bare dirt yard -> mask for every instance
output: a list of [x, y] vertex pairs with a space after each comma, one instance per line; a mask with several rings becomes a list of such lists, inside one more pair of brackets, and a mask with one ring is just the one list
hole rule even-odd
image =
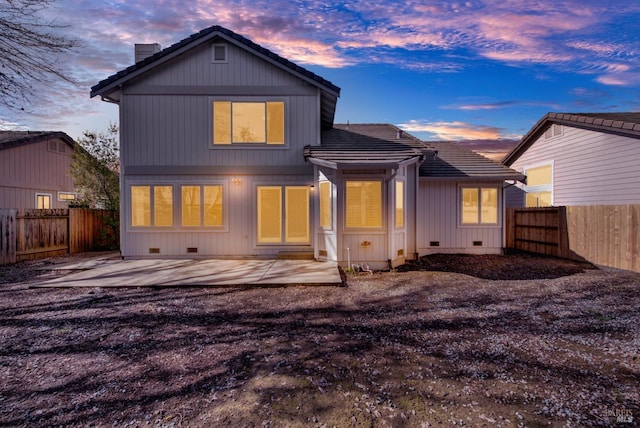
[[38, 269], [71, 260], [64, 257], [0, 268], [0, 426], [178, 426], [317, 427], [546, 426], [637, 426], [640, 415], [640, 274], [527, 255], [493, 256], [449, 256], [430, 256], [403, 271], [346, 275], [346, 287], [232, 288], [113, 288], [47, 289], [29, 287], [37, 281], [63, 273]]

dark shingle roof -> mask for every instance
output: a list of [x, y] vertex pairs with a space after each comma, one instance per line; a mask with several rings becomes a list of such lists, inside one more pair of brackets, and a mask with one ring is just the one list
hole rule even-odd
[[323, 161], [327, 164], [338, 166], [391, 167], [405, 161], [416, 160], [423, 156], [423, 152], [429, 148], [422, 144], [414, 137], [403, 132], [399, 137], [398, 133], [399, 129], [392, 125], [384, 124], [356, 124], [352, 125], [337, 125], [331, 129], [323, 130], [320, 146], [306, 146], [305, 151], [305, 157]]
[[640, 139], [640, 112], [598, 113], [557, 113], [549, 112], [535, 124], [512, 150], [506, 155], [502, 161], [503, 164], [510, 165], [524, 153], [537, 139], [547, 128], [553, 124], [559, 124], [594, 131], [618, 135]]
[[502, 164], [487, 158], [475, 152], [460, 146], [452, 142], [427, 142], [437, 152], [436, 156], [427, 157], [420, 167], [420, 176], [431, 178], [462, 178], [487, 179], [523, 180], [524, 176], [520, 173]]
[[512, 179], [519, 180], [524, 179], [523, 175], [499, 163], [450, 142], [425, 142], [406, 132], [390, 124], [351, 124], [349, 125], [337, 125], [332, 129], [323, 131], [321, 146], [306, 146], [305, 156], [337, 165], [348, 166], [356, 165], [366, 167], [389, 166], [413, 159], [423, 158], [419, 176], [431, 178]]
[[69, 146], [74, 147], [75, 143], [73, 139], [63, 132], [55, 131], [0, 131], [0, 150], [6, 149], [22, 145], [40, 142], [55, 138], [59, 138], [66, 142]]
[[321, 89], [323, 94], [322, 100], [323, 120], [326, 126], [330, 126], [333, 121], [337, 99], [340, 95], [341, 89], [329, 81], [234, 32], [218, 25], [214, 25], [190, 36], [159, 52], [125, 69], [120, 71], [95, 85], [91, 89], [90, 96], [105, 95], [114, 90], [123, 83], [165, 62], [174, 56], [201, 44], [218, 37], [248, 49], [290, 72], [304, 79]]

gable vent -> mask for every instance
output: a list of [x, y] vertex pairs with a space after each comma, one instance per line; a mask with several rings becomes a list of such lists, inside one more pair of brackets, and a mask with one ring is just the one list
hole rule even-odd
[[161, 51], [161, 46], [156, 43], [151, 44], [135, 44], [135, 64]]
[[228, 48], [227, 44], [212, 44], [212, 63], [227, 63], [228, 61], [227, 54], [228, 56]]

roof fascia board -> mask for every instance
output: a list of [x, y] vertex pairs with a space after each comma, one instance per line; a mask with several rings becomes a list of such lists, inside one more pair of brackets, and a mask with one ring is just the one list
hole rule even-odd
[[174, 51], [166, 54], [144, 66], [125, 75], [106, 86], [96, 91], [91, 91], [90, 97], [101, 95], [108, 98], [108, 94], [115, 88], [119, 89], [122, 84], [138, 77], [168, 62], [190, 50], [207, 42], [217, 37], [219, 37], [232, 44], [245, 50], [249, 51], [256, 56], [301, 79], [314, 86], [315, 86], [337, 98], [339, 97], [339, 93], [316, 81], [276, 61], [268, 56], [233, 38], [218, 30], [202, 36], [178, 48]]
[[[519, 158], [539, 137], [549, 125], [556, 124], [592, 131], [632, 138], [636, 138], [640, 139], [640, 131], [632, 129], [619, 128], [592, 123], [596, 119], [589, 117], [591, 123], [584, 121], [573, 120], [560, 117], [553, 113], [549, 113], [539, 120], [530, 131], [526, 134], [518, 145], [517, 145], [503, 158], [502, 163], [509, 166]], [[585, 118], [585, 116], [575, 115], [571, 115], [577, 118]]]

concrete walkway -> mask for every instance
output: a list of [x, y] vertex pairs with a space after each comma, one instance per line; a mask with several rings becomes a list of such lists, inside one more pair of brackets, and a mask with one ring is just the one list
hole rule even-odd
[[70, 270], [75, 272], [34, 285], [34, 287], [128, 287], [151, 286], [262, 286], [320, 285], [341, 286], [342, 282], [336, 263], [305, 260], [271, 260], [249, 259], [238, 260], [216, 259], [154, 259], [122, 260], [110, 258], [97, 258], [70, 264], [55, 266], [55, 270]]

